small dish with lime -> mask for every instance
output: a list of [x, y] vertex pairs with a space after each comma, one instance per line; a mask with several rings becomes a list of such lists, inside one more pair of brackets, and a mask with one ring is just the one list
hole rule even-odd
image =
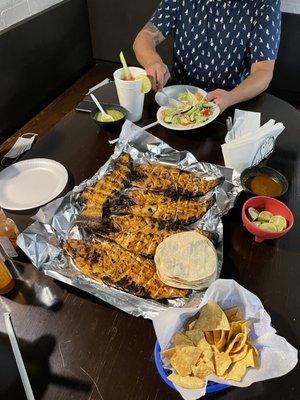
[[255, 196], [247, 200], [242, 207], [242, 221], [244, 226], [249, 232], [255, 236], [255, 241], [259, 243], [267, 239], [276, 239], [283, 236], [293, 227], [294, 221], [293, 213], [285, 204], [274, 198], [266, 196]]

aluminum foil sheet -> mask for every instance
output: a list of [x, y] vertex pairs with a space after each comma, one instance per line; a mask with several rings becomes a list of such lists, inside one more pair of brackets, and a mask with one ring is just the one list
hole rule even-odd
[[177, 151], [158, 138], [139, 128], [130, 122], [126, 121], [115, 147], [114, 153], [92, 178], [84, 181], [65, 196], [49, 203], [40, 209], [34, 217], [34, 223], [19, 235], [17, 242], [21, 249], [27, 254], [34, 266], [49, 276], [85, 291], [114, 306], [132, 315], [151, 319], [162, 310], [169, 307], [192, 307], [198, 304], [203, 295], [203, 291], [192, 291], [189, 298], [158, 301], [141, 298], [103, 284], [83, 275], [73, 262], [64, 255], [60, 243], [69, 238], [82, 239], [85, 235], [76, 224], [76, 218], [80, 212], [82, 207], [79, 201], [80, 193], [87, 187], [92, 185], [112, 169], [115, 159], [123, 152], [129, 153], [135, 163], [151, 162], [174, 165], [180, 168], [199, 174], [209, 175], [213, 177], [224, 176], [225, 180], [222, 186], [215, 189], [216, 202], [212, 208], [206, 213], [202, 219], [191, 225], [191, 229], [198, 227], [218, 233], [219, 237], [219, 242], [217, 246], [218, 262], [218, 268], [215, 279], [219, 277], [223, 260], [223, 229], [221, 217], [229, 211], [233, 206], [237, 196], [241, 190], [239, 175], [233, 170], [213, 164], [198, 162], [192, 154], [186, 151]]

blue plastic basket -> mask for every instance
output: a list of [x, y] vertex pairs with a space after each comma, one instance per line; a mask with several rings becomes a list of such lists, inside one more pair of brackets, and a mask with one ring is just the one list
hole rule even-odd
[[[160, 376], [168, 386], [174, 390], [176, 390], [176, 389], [172, 382], [167, 378], [168, 374], [168, 373], [163, 367], [163, 366], [160, 354], [161, 349], [159, 344], [157, 340], [154, 349], [154, 354], [155, 364]], [[208, 381], [206, 389], [206, 394], [217, 392], [225, 389], [230, 387], [230, 385], [216, 383], [214, 382]]]

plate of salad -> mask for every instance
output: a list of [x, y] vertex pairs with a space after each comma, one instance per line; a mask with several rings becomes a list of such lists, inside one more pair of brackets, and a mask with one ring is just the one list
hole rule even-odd
[[[164, 91], [167, 95], [179, 102], [176, 106], [160, 107], [157, 113], [157, 119], [161, 125], [167, 128], [175, 130], [190, 130], [202, 127], [213, 121], [220, 113], [219, 107], [213, 102], [206, 102], [206, 92], [200, 88], [184, 85], [177, 85], [175, 86], [170, 86], [165, 88]], [[156, 96], [156, 100], [159, 104], [159, 92]]]

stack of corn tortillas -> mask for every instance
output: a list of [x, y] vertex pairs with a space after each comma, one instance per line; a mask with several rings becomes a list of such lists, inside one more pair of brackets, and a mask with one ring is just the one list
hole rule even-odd
[[171, 235], [158, 245], [155, 255], [155, 262], [158, 276], [165, 284], [173, 287], [187, 289], [201, 289], [215, 279], [217, 268], [217, 262], [218, 262], [216, 250], [210, 240], [195, 231], [190, 231]]

